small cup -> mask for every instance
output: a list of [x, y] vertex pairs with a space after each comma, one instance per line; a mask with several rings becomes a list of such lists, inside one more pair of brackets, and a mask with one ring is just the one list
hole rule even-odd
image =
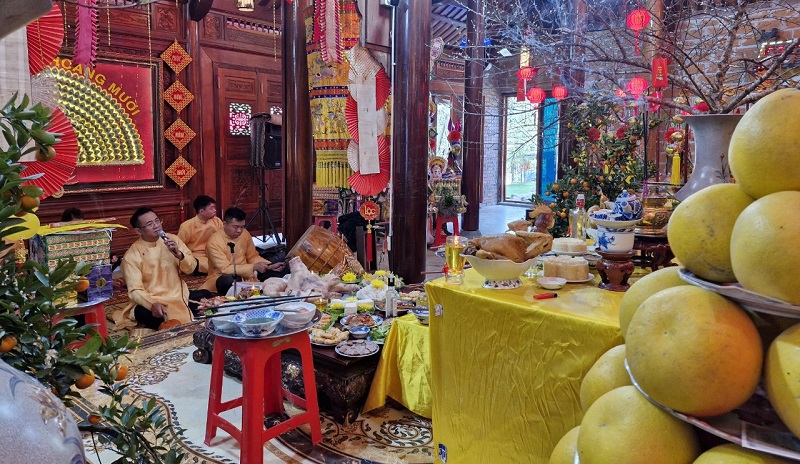
[[447, 237], [445, 248], [445, 255], [447, 270], [445, 277], [446, 282], [452, 284], [463, 284], [464, 278], [464, 267], [466, 259], [462, 254], [467, 245], [468, 239], [462, 236], [453, 235]]

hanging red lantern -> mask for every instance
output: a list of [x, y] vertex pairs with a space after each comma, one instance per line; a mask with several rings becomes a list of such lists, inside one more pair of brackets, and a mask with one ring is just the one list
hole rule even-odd
[[527, 98], [532, 104], [537, 105], [541, 104], [545, 99], [546, 96], [544, 90], [538, 87], [535, 87], [528, 90], [527, 94]]
[[626, 24], [629, 28], [635, 32], [636, 41], [635, 44], [635, 53], [639, 55], [639, 37], [640, 31], [644, 29], [649, 24], [651, 17], [648, 11], [644, 9], [637, 9], [632, 11], [627, 15]]
[[666, 88], [668, 85], [668, 59], [663, 57], [655, 57], [652, 61], [652, 74], [651, 79], [653, 88], [657, 89], [662, 88]]
[[516, 73], [518, 78], [517, 95], [517, 101], [523, 101], [527, 92], [527, 81], [531, 80], [536, 76], [538, 72], [538, 68], [534, 68], [529, 66], [522, 66]]
[[554, 86], [552, 89], [552, 94], [554, 98], [560, 101], [561, 100], [565, 99], [568, 95], [568, 91], [566, 87], [560, 85], [558, 86]]
[[637, 98], [643, 94], [647, 89], [649, 85], [646, 79], [636, 77], [631, 79], [627, 85], [627, 92]]

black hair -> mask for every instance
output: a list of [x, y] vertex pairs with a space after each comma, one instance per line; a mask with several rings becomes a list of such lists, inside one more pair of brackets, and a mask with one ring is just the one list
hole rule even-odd
[[194, 209], [197, 214], [201, 210], [212, 204], [216, 204], [216, 201], [212, 197], [205, 195], [200, 195], [194, 199], [193, 204]]
[[71, 207], [64, 210], [61, 218], [61, 222], [67, 222], [71, 221], [84, 219], [83, 213], [80, 209], [75, 207]]
[[240, 221], [244, 221], [246, 218], [246, 213], [242, 209], [235, 207], [231, 207], [226, 210], [224, 214], [223, 219], [226, 223], [228, 223], [233, 220]]
[[155, 212], [149, 207], [139, 207], [133, 214], [130, 219], [130, 223], [132, 227], [136, 228], [140, 227], [138, 223], [140, 216], [141, 216], [150, 212]]

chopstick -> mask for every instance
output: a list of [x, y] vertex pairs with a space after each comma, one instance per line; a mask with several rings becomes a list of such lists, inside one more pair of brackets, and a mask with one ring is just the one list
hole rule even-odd
[[[310, 295], [306, 296], [301, 296], [271, 297], [251, 298], [247, 300], [262, 300], [260, 301], [248, 302], [245, 300], [229, 304], [224, 304], [217, 307], [217, 309], [227, 309], [228, 311], [224, 312], [220, 312], [210, 315], [205, 315], [197, 316], [197, 319], [206, 319], [230, 315], [247, 310], [256, 309], [272, 306], [277, 302], [279, 303], [303, 300], [309, 298], [318, 298], [322, 295]], [[286, 310], [277, 310], [286, 313], [299, 313], [299, 310], [284, 309]], [[231, 310], [231, 306], [236, 306], [236, 308]], [[270, 301], [264, 301], [268, 299]], [[238, 306], [242, 306], [240, 309]]]

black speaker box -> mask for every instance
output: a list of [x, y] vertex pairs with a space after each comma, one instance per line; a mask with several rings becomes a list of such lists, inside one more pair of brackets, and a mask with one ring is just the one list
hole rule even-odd
[[262, 113], [253, 116], [250, 121], [251, 149], [251, 166], [266, 169], [281, 169], [282, 165], [282, 143], [281, 126], [270, 123], [270, 115]]

